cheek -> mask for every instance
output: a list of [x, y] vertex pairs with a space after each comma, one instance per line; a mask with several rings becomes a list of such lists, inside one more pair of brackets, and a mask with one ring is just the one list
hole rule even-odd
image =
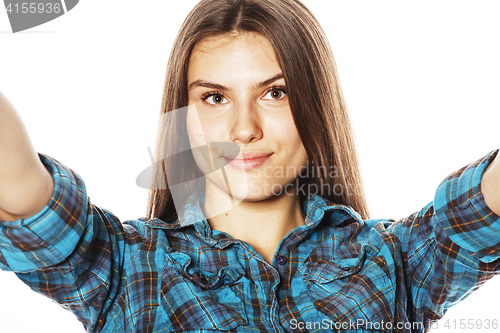
[[188, 134], [190, 147], [195, 161], [199, 169], [206, 175], [213, 172], [212, 166], [211, 159], [207, 146], [204, 133], [196, 109], [193, 107], [188, 107], [188, 110], [186, 120], [186, 129]]
[[197, 112], [194, 107], [188, 107], [186, 122], [186, 126], [190, 144], [191, 148], [194, 148], [202, 146], [206, 144], [205, 135]]
[[296, 167], [304, 166], [306, 164], [308, 157], [299, 134], [292, 117], [290, 116], [287, 120], [286, 125], [283, 130], [282, 137], [283, 138], [281, 143], [286, 149], [289, 156], [289, 165], [293, 165]]
[[276, 133], [276, 137], [280, 140], [283, 147], [287, 147], [287, 150], [290, 150], [298, 152], [297, 150], [303, 147], [302, 141], [299, 134], [291, 115], [290, 115], [283, 119], [282, 120], [281, 125], [274, 127], [279, 130]]

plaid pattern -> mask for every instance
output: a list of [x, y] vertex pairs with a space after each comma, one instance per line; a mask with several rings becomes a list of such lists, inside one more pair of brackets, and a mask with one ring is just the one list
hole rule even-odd
[[[185, 215], [173, 225], [157, 219], [120, 222], [113, 214], [90, 203], [81, 177], [56, 160], [41, 154], [40, 159], [56, 180], [54, 194], [49, 204], [39, 213], [29, 218], [11, 222], [0, 222], [0, 269], [13, 271], [34, 290], [52, 299], [74, 313], [89, 332], [317, 332], [334, 331], [343, 327], [342, 332], [424, 332], [432, 320], [440, 319], [449, 307], [461, 300], [500, 270], [500, 219], [485, 204], [480, 188], [481, 175], [498, 150], [448, 176], [437, 189], [434, 200], [420, 211], [400, 220], [361, 220], [359, 215], [349, 207], [331, 203], [317, 196], [311, 197], [303, 203], [306, 216], [305, 225], [296, 228], [282, 238], [271, 266], [248, 244], [217, 230], [211, 230], [206, 221], [185, 225], [194, 218], [203, 217], [201, 201], [188, 201]], [[405, 324], [413, 328], [397, 328]]]

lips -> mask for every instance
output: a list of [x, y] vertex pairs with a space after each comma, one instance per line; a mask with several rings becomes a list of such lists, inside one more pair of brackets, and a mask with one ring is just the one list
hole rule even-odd
[[235, 169], [240, 170], [250, 170], [256, 168], [260, 166], [269, 160], [273, 153], [257, 152], [241, 152], [238, 154], [224, 156], [224, 158], [228, 164]]
[[224, 158], [232, 160], [237, 159], [248, 159], [246, 160], [264, 157], [272, 155], [274, 153], [268, 153], [255, 151], [251, 151], [249, 152], [241, 152], [237, 154], [235, 154], [225, 155]]

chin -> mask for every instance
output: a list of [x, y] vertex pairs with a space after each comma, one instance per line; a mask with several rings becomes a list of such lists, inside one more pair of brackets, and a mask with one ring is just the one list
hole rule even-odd
[[258, 188], [256, 189], [254, 188], [249, 190], [249, 191], [245, 193], [241, 193], [237, 191], [233, 192], [232, 195], [233, 198], [238, 201], [253, 202], [262, 201], [275, 198], [286, 195], [293, 195], [284, 192], [274, 193], [268, 188]]
[[254, 202], [263, 201], [268, 199], [274, 197], [273, 195], [255, 194], [250, 193], [244, 198], [237, 198], [238, 200], [246, 202]]
[[[295, 193], [293, 184], [277, 182], [266, 183], [269, 179], [266, 180], [258, 179], [249, 180], [245, 178], [241, 179], [233, 178], [228, 175], [229, 181], [227, 186], [222, 177], [212, 178], [211, 176], [210, 183], [217, 186], [217, 193], [232, 197], [234, 202], [238, 202], [245, 201], [250, 202], [263, 201], [268, 199], [280, 197], [284, 195], [292, 195]], [[272, 188], [279, 189], [273, 192]], [[288, 190], [290, 186], [290, 192]]]

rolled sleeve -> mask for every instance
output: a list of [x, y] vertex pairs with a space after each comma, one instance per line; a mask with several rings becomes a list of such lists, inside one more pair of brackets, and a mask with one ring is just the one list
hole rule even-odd
[[27, 272], [58, 264], [67, 258], [74, 250], [81, 238], [87, 225], [89, 205], [83, 182], [80, 176], [56, 160], [43, 154], [39, 154], [40, 160], [51, 174], [54, 181], [54, 191], [48, 204], [39, 212], [28, 218], [11, 221], [0, 221], [0, 269], [17, 272]]
[[468, 251], [475, 257], [485, 263], [490, 263], [500, 258], [500, 217], [487, 206], [481, 191], [481, 179], [486, 169], [498, 153], [498, 149], [473, 163], [451, 174], [441, 183], [436, 192], [434, 201], [435, 213], [442, 229], [453, 243]]

